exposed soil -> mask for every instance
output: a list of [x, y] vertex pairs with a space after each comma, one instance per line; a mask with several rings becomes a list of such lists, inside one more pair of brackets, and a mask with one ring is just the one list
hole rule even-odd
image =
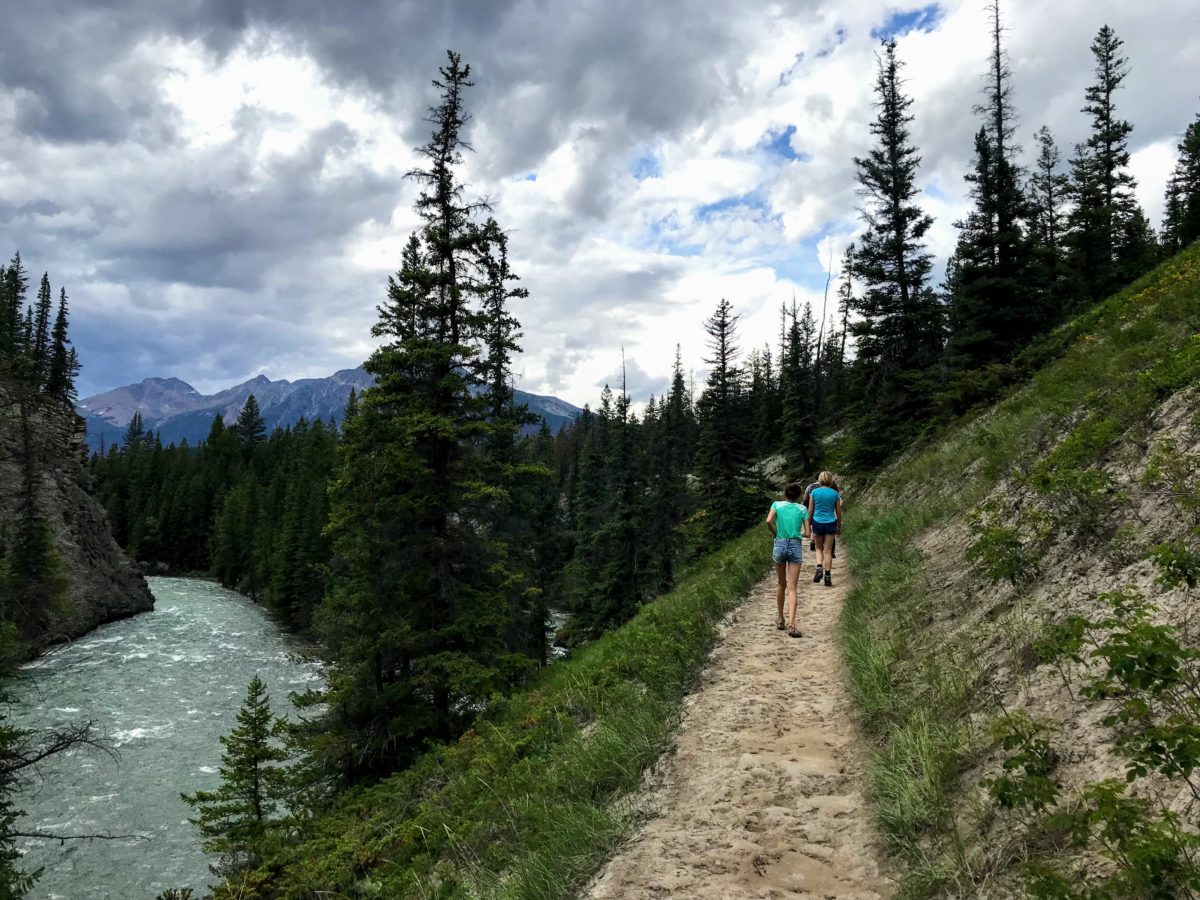
[[775, 628], [775, 573], [757, 585], [736, 615], [686, 706], [676, 752], [661, 763], [661, 776], [643, 800], [654, 815], [596, 878], [586, 895], [591, 898], [835, 898], [874, 900], [891, 896], [863, 794], [863, 748], [853, 720], [837, 645], [837, 621], [847, 589], [840, 558], [835, 563], [833, 588], [811, 583], [812, 566], [807, 563], [799, 585], [801, 639], [793, 639]]

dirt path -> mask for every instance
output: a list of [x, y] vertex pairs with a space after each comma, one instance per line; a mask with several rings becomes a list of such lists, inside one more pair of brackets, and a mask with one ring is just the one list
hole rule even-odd
[[586, 895], [594, 900], [641, 898], [848, 898], [874, 900], [890, 896], [863, 797], [862, 752], [853, 722], [836, 643], [837, 620], [847, 588], [840, 559], [835, 562], [833, 589], [812, 583], [808, 552], [799, 588], [801, 640], [775, 630], [774, 574], [754, 588], [715, 651], [695, 693], [688, 698], [676, 753], [663, 763], [664, 775], [645, 801], [656, 814], [598, 876]]

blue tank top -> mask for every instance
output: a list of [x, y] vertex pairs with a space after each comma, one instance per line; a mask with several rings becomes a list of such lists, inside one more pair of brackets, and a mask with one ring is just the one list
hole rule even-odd
[[839, 492], [829, 487], [818, 487], [810, 494], [813, 505], [813, 521], [824, 524], [837, 522], [836, 506], [840, 496]]

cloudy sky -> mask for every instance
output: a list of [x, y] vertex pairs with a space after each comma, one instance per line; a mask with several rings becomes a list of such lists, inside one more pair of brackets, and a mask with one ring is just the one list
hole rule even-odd
[[[867, 149], [874, 53], [883, 34], [898, 34], [921, 149], [923, 202], [937, 220], [930, 243], [944, 259], [961, 214], [988, 34], [982, 0], [909, 5], [870, 0], [455, 0], [363, 0], [338, 4], [317, 0], [44, 0], [8, 6], [0, 33], [0, 254], [19, 249], [36, 279], [46, 269], [71, 295], [74, 339], [83, 358], [82, 395], [153, 376], [178, 376], [207, 391], [263, 373], [274, 379], [318, 376], [359, 363], [369, 351], [374, 308], [412, 227], [414, 185], [403, 178], [428, 130], [421, 117], [433, 97], [429, 81], [451, 47], [473, 66], [471, 155], [464, 173], [474, 191], [491, 197], [530, 297], [517, 311], [525, 331], [519, 386], [583, 404], [618, 370], [623, 346], [634, 396], [662, 391], [677, 341], [689, 366], [703, 368], [702, 319], [723, 296], [742, 313], [743, 344], [761, 344], [777, 333], [779, 304], [794, 295], [820, 303], [829, 251], [836, 258], [857, 227], [852, 157]], [[1087, 130], [1079, 108], [1091, 76], [1090, 39], [1105, 21], [1123, 38], [1132, 69], [1118, 107], [1133, 122], [1133, 166], [1142, 202], [1155, 223], [1179, 134], [1200, 110], [1200, 11], [1193, 0], [1003, 0], [1021, 137], [1028, 150], [1037, 126], [1050, 124], [1066, 156]]]

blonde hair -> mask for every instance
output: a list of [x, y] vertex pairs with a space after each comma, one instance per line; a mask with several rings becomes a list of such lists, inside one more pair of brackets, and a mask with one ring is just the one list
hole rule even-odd
[[818, 481], [821, 486], [828, 487], [835, 483], [835, 476], [831, 471], [825, 470], [826, 471], [821, 471], [818, 477]]

